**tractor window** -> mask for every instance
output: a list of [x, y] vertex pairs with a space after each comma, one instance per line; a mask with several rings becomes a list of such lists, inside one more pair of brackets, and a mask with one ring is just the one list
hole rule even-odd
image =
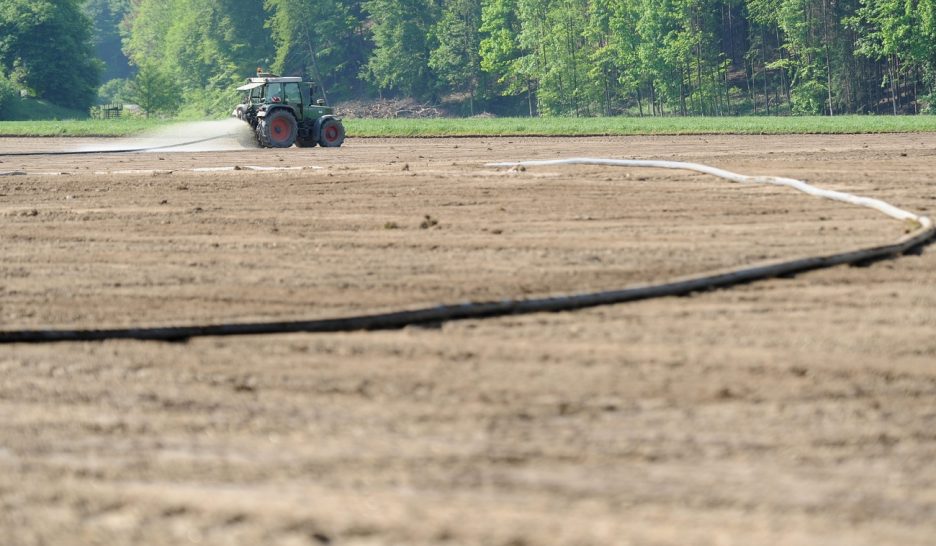
[[283, 96], [284, 102], [298, 106], [302, 104], [302, 96], [298, 83], [287, 83], [283, 85]]
[[309, 87], [309, 104], [311, 105], [315, 104], [317, 96], [321, 95], [320, 94], [319, 87], [315, 83], [311, 83]]

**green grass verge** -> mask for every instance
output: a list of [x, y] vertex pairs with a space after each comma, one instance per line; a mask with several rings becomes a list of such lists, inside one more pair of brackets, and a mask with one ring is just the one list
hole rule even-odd
[[[629, 117], [601, 118], [492, 118], [434, 119], [345, 119], [347, 134], [352, 137], [441, 137], [639, 135], [748, 134], [846, 134], [936, 132], [936, 116], [914, 116], [761, 117], [687, 117], [645, 118]], [[0, 136], [29, 137], [64, 136], [96, 136], [113, 137], [134, 135], [146, 130], [170, 124], [172, 120], [134, 119], [111, 120], [15, 121], [0, 121]]]
[[7, 137], [110, 137], [129, 136], [170, 123], [165, 120], [131, 119], [97, 120], [87, 119], [83, 120], [35, 121], [0, 121], [0, 136]]
[[45, 100], [32, 98], [13, 98], [5, 107], [1, 113], [4, 120], [21, 121], [50, 120], [81, 120], [89, 118], [88, 111], [76, 110], [60, 106]]
[[457, 119], [348, 119], [344, 121], [349, 136], [362, 137], [443, 137], [466, 136], [547, 136], [741, 134], [841, 134], [936, 132], [936, 116], [914, 116], [760, 117], [676, 117], [656, 118], [644, 117], [566, 118], [479, 118]]

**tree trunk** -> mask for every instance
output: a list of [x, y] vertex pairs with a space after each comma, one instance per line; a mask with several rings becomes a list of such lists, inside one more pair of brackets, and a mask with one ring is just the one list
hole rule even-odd
[[745, 65], [746, 78], [745, 78], [749, 93], [752, 103], [753, 114], [756, 115], [757, 113], [756, 98], [754, 90], [755, 85], [754, 78], [754, 62], [752, 58], [751, 61], [750, 78], [747, 77], [748, 69], [746, 62]]
[[653, 81], [650, 81], [650, 91], [651, 109], [652, 111], [651, 116], [655, 117], [657, 108], [655, 91]]
[[897, 99], [896, 78], [893, 58], [894, 60], [895, 56], [891, 56], [888, 60], [888, 67], [890, 78], [891, 95], [891, 99], [893, 111], [893, 115], [897, 116]]
[[830, 117], [834, 116], [832, 87], [831, 68], [829, 47], [827, 42], [825, 48], [826, 58], [827, 80], [828, 108]]
[[705, 102], [704, 85], [702, 77], [701, 41], [696, 46], [696, 51], [697, 55], [696, 62], [696, 73], [697, 85], [700, 96], [700, 112], [703, 117], [705, 116]]
[[313, 47], [310, 34], [307, 25], [304, 29], [306, 38], [307, 46], [309, 50], [316, 81], [322, 92], [322, 96], [326, 103], [329, 104], [329, 102], [325, 85], [318, 67], [317, 58], [315, 51]]
[[636, 89], [639, 117], [643, 118], [644, 114], [642, 104], [642, 96], [640, 88], [642, 88], [638, 82]]
[[715, 108], [714, 115], [718, 116], [722, 116], [722, 101], [720, 93], [718, 91], [719, 87], [719, 75], [718, 73], [719, 69], [717, 65], [710, 68], [710, 76], [712, 83], [712, 93], [714, 108]]
[[726, 4], [727, 11], [728, 25], [729, 56], [729, 60], [733, 65], [735, 58], [734, 41], [733, 32], [732, 15], [731, 8], [730, 4]]
[[685, 97], [685, 89], [684, 80], [681, 67], [677, 69], [679, 76], [680, 112], [682, 116], [687, 116], [687, 111]]
[[775, 28], [778, 47], [778, 52], [781, 62], [780, 74], [781, 84], [781, 90], [784, 94], [789, 108], [791, 112], [792, 108], [790, 104], [790, 91], [785, 78], [785, 69], [783, 65], [784, 58], [783, 53], [783, 46], [781, 41], [779, 25], [775, 25]]
[[692, 84], [692, 76], [691, 67], [687, 64], [683, 64], [680, 69], [680, 76], [681, 82], [685, 84], [687, 94], [689, 101], [689, 108], [692, 112], [693, 116], [698, 113], [699, 109], [696, 105], [696, 98], [695, 91]]
[[761, 32], [762, 44], [762, 63], [763, 67], [764, 95], [765, 115], [769, 116], [770, 112], [768, 84], [768, 74], [766, 58], [766, 35], [763, 28]]
[[724, 65], [724, 72], [725, 94], [727, 113], [726, 115], [730, 116], [732, 115], [731, 108], [730, 85], [729, 82], [729, 71], [730, 61]]

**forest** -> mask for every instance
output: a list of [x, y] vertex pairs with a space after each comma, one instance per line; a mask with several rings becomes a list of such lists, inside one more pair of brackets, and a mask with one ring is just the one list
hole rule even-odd
[[84, 109], [97, 102], [130, 101], [157, 115], [224, 116], [236, 99], [233, 89], [260, 66], [284, 75], [300, 75], [319, 82], [329, 101], [408, 97], [424, 103], [445, 103], [460, 115], [563, 116], [684, 116], [894, 114], [930, 113], [936, 109], [936, 0], [0, 0], [0, 108], [21, 90], [59, 105]]

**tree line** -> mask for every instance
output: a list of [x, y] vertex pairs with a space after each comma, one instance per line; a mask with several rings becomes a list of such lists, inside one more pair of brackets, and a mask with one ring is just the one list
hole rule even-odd
[[[936, 0], [55, 0], [0, 0], [0, 77], [67, 105], [88, 104], [102, 79], [101, 96], [133, 95], [148, 98], [150, 109], [216, 115], [228, 110], [233, 99], [232, 90], [260, 65], [286, 75], [301, 75], [319, 81], [330, 99], [401, 97], [456, 103], [466, 115], [484, 112], [518, 115], [685, 115], [899, 113], [930, 112], [936, 92]], [[71, 37], [66, 41], [47, 39], [49, 35]]]

